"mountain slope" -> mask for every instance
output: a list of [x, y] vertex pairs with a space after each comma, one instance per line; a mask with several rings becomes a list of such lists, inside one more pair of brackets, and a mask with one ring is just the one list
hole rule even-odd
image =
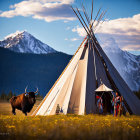
[[23, 93], [26, 86], [28, 85], [28, 91], [35, 90], [37, 90], [34, 88], [38, 87], [42, 95], [46, 95], [46, 94], [52, 86], [63, 70], [71, 58], [71, 56], [60, 52], [49, 54], [39, 54], [41, 55], [35, 54], [31, 54], [19, 53], [13, 52], [7, 49], [1, 48], [0, 49], [0, 93], [4, 91], [4, 92], [8, 93], [11, 89], [11, 91], [17, 94]]
[[100, 44], [102, 45], [105, 52], [111, 61], [112, 63], [118, 71], [128, 85], [131, 89], [131, 90], [136, 91], [138, 91], [140, 88], [140, 56], [136, 56], [126, 51], [121, 50], [118, 46], [118, 45], [115, 41], [115, 40], [111, 38], [111, 39], [106, 40], [105, 43]]
[[17, 32], [8, 36], [2, 41], [0, 41], [0, 47], [3, 47], [11, 50], [17, 52], [26, 53], [43, 54], [52, 53], [57, 52], [57, 51], [45, 44], [40, 41], [27, 32], [25, 31], [21, 32]]

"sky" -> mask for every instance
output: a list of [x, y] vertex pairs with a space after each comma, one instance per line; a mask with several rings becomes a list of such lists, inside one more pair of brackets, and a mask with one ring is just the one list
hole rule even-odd
[[[77, 19], [72, 10], [70, 6], [71, 5], [74, 7], [78, 7], [83, 16], [82, 9], [82, 3], [83, 3], [90, 18], [91, 10], [91, 6], [92, 0], [0, 0], [0, 40], [2, 40], [7, 36], [12, 33], [25, 30], [34, 36], [38, 39], [47, 44], [55, 49], [69, 54], [73, 54], [77, 49], [81, 43], [86, 34], [80, 23]], [[99, 26], [95, 31], [96, 36], [105, 44], [110, 38], [114, 39], [120, 49], [125, 50], [137, 55], [140, 55], [140, 0], [93, 0], [93, 20], [101, 6], [101, 11], [107, 10], [104, 23]]]

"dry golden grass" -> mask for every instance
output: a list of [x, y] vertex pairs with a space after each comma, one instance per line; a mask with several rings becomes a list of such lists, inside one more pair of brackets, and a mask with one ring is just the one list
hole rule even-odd
[[[64, 140], [62, 139], [74, 140], [72, 139], [81, 140], [86, 140], [93, 139], [100, 140], [98, 139], [120, 140], [126, 140], [130, 139], [139, 140], [140, 138], [140, 117], [138, 116], [114, 117], [111, 115], [101, 116], [103, 115], [87, 115], [83, 116], [73, 115], [67, 115], [41, 116], [34, 117], [28, 116], [26, 118], [26, 116], [18, 114], [17, 116], [9, 115], [2, 115], [1, 113], [0, 118], [0, 140], [1, 138], [8, 139], [32, 139], [57, 139]], [[1, 107], [0, 105], [0, 109], [1, 111]]]

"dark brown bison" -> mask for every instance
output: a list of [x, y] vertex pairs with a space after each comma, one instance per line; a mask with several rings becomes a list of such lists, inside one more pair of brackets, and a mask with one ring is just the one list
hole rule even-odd
[[15, 111], [16, 109], [21, 110], [26, 116], [28, 111], [28, 113], [29, 113], [33, 107], [36, 101], [36, 97], [35, 99], [37, 92], [38, 94], [38, 87], [36, 92], [27, 92], [27, 86], [25, 89], [25, 93], [21, 94], [17, 96], [13, 96], [10, 100], [10, 101], [12, 108], [12, 112], [15, 116], [16, 115]]

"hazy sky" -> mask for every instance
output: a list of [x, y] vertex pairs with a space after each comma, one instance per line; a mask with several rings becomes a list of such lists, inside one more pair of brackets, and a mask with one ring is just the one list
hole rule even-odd
[[[0, 0], [0, 40], [3, 40], [5, 36], [6, 36], [17, 31], [21, 31], [25, 30], [36, 37], [36, 38], [49, 45], [55, 49], [61, 51], [71, 54], [73, 54], [79, 46], [85, 35], [85, 33], [75, 16], [69, 5], [73, 5], [73, 7], [78, 6], [80, 9], [83, 2], [90, 16], [91, 6], [91, 0]], [[107, 9], [106, 19], [108, 19], [98, 28], [96, 32], [98, 37], [105, 42], [107, 39], [113, 38], [118, 45], [121, 49], [130, 51], [135, 54], [140, 54], [140, 0], [94, 0], [94, 17], [101, 6], [103, 11]]]

